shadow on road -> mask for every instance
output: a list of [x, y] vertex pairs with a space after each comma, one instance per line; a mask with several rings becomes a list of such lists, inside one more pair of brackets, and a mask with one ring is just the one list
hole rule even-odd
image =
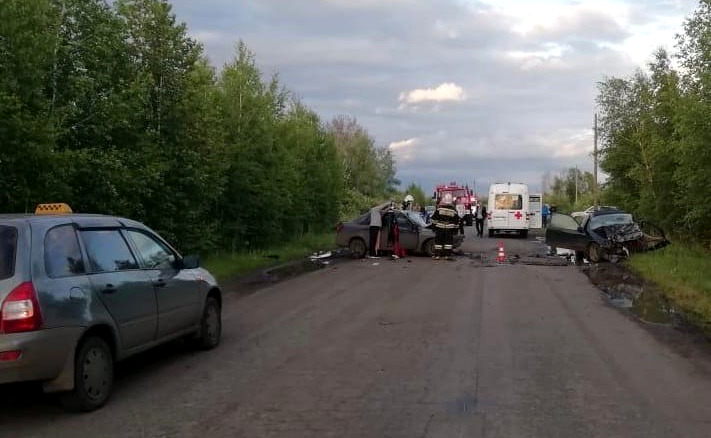
[[[122, 394], [130, 393], [132, 389], [143, 387], [150, 384], [152, 378], [162, 373], [165, 367], [172, 365], [181, 359], [200, 353], [184, 341], [175, 341], [117, 363], [115, 371], [115, 380], [111, 400], [122, 398]], [[41, 383], [34, 382], [0, 385], [0, 424], [7, 424], [11, 418], [14, 423], [25, 417], [34, 422], [42, 421], [45, 415], [47, 421], [52, 417], [67, 413], [60, 407], [58, 394], [45, 394], [42, 390]]]

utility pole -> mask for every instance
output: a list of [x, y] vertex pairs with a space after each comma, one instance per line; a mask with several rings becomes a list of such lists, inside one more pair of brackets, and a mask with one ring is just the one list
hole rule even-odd
[[577, 207], [578, 201], [578, 168], [576, 165], [575, 170], [575, 204]]
[[593, 191], [594, 195], [594, 205], [596, 209], [598, 206], [598, 135], [597, 116], [597, 112], [594, 115], [594, 149], [593, 153], [594, 163], [594, 189]]

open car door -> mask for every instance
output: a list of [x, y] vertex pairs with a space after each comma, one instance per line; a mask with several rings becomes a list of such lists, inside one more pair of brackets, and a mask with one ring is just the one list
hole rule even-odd
[[552, 213], [549, 226], [546, 229], [545, 237], [547, 245], [554, 247], [568, 249], [576, 251], [585, 251], [586, 247], [590, 240], [579, 223], [571, 216], [559, 213]]

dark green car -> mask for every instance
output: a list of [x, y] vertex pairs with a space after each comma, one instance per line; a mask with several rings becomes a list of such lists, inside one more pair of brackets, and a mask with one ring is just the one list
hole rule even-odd
[[220, 343], [222, 294], [214, 277], [200, 266], [197, 256], [183, 256], [156, 233], [141, 223], [120, 217], [69, 213], [63, 203], [39, 207], [36, 215], [0, 215], [0, 382], [41, 381], [46, 392], [63, 392], [62, 401], [68, 409], [84, 411], [96, 409], [106, 402], [112, 390], [114, 362], [180, 337], [190, 338], [202, 348], [214, 348]]

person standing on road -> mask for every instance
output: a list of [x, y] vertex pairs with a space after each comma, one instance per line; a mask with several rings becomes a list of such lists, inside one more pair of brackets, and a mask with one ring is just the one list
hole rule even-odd
[[400, 245], [399, 236], [399, 226], [398, 222], [394, 216], [391, 223], [391, 231], [393, 250], [392, 257], [396, 260], [400, 258], [404, 258], [406, 255], [404, 248]]
[[368, 258], [377, 258], [377, 246], [380, 232], [382, 225], [382, 221], [381, 212], [378, 206], [374, 206], [370, 212], [369, 242], [369, 251]]
[[483, 239], [484, 223], [487, 213], [486, 210], [486, 206], [481, 204], [477, 204], [477, 207], [475, 216], [477, 235]]
[[450, 194], [445, 194], [440, 205], [436, 209], [432, 217], [432, 221], [434, 225], [435, 231], [434, 259], [438, 259], [442, 256], [450, 258], [453, 250], [454, 235], [457, 231], [459, 227], [459, 223], [460, 219], [458, 213], [452, 204], [452, 198]]
[[542, 208], [541, 216], [542, 218], [542, 222], [543, 228], [546, 228], [547, 226], [548, 219], [551, 213], [550, 208], [548, 204], [544, 204]]

